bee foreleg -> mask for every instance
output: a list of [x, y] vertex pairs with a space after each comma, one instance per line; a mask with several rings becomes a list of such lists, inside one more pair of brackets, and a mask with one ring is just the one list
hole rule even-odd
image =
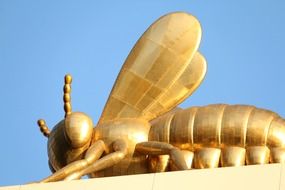
[[99, 171], [112, 166], [116, 164], [122, 160], [123, 159], [124, 159], [127, 154], [127, 143], [123, 140], [120, 139], [113, 142], [113, 148], [115, 152], [113, 152], [103, 157], [85, 168], [79, 171], [77, 171], [70, 175], [65, 178], [64, 180], [68, 181], [80, 178], [82, 176], [95, 172]]
[[154, 155], [169, 155], [171, 160], [175, 166], [178, 170], [187, 170], [188, 168], [182, 151], [179, 149], [175, 147], [170, 144], [162, 142], [153, 141], [149, 141], [147, 142], [143, 142], [136, 145], [136, 151], [137, 151], [142, 154], [153, 156]]
[[46, 178], [39, 182], [47, 182], [58, 181], [63, 179], [67, 176], [77, 171], [79, 171], [85, 168], [89, 165], [93, 163], [100, 158], [105, 149], [105, 144], [102, 140], [98, 140], [88, 149], [85, 155], [84, 159], [76, 161], [73, 162], [60, 169], [50, 176]]

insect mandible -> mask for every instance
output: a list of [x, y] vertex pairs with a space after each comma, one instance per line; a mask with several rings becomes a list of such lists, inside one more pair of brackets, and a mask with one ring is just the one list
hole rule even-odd
[[174, 108], [195, 91], [202, 81], [206, 73], [207, 66], [204, 57], [198, 51], [201, 35], [201, 26], [197, 19], [191, 15], [183, 12], [176, 12], [165, 15], [152, 24], [140, 38], [137, 42], [127, 58], [119, 74], [97, 125], [93, 127], [92, 119], [83, 112], [72, 112], [70, 95], [72, 78], [69, 74], [65, 76], [64, 94], [63, 98], [64, 102], [65, 117], [50, 132], [44, 120], [39, 120], [38, 124], [42, 132], [48, 139], [48, 152], [50, 168], [54, 173], [40, 182], [46, 182], [78, 179], [85, 175], [92, 177], [111, 176], [175, 170], [184, 170], [192, 168], [208, 168], [222, 166], [235, 166], [247, 164], [262, 164], [272, 162], [285, 162], [285, 121], [279, 116], [271, 111], [255, 108], [254, 106], [217, 104], [200, 107], [193, 107], [183, 110]]

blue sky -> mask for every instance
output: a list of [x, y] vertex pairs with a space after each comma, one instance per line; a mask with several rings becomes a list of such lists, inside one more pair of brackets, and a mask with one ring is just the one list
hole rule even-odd
[[201, 22], [203, 33], [200, 49], [208, 61], [208, 72], [203, 83], [197, 91], [180, 106], [184, 108], [195, 105], [205, 105], [213, 103], [250, 104], [273, 110], [285, 117], [284, 88], [284, 80], [285, 63], [284, 59], [285, 29], [285, 1], [254, 0], [250, 1], [243, 0], [235, 1], [210, 0], [198, 1], [183, 0], [177, 1], [150, 0], [142, 1], [74, 1], [32, 1], [0, 0], [0, 116], [1, 120], [0, 147], [0, 186], [20, 184], [41, 179], [50, 174], [47, 163], [46, 144], [47, 140], [41, 135], [36, 124], [37, 118], [44, 118], [50, 128], [64, 117], [62, 98], [63, 77], [67, 73], [73, 74], [72, 95], [73, 110], [87, 112], [92, 118], [96, 124], [117, 75], [126, 57], [136, 41], [151, 23], [164, 14], [175, 11], [186, 11], [196, 16]]

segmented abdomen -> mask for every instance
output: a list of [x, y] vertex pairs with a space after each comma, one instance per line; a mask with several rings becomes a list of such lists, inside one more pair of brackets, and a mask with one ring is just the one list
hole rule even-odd
[[275, 113], [264, 109], [260, 109], [253, 106], [242, 105], [215, 104], [201, 107], [191, 107], [184, 110], [180, 110], [165, 115], [158, 118], [152, 122], [152, 126], [150, 130], [149, 137], [149, 141], [156, 141], [167, 142], [180, 148], [193, 151], [202, 147], [222, 148], [227, 146], [234, 147], [238, 147], [267, 146], [268, 148], [277, 147], [285, 147], [285, 120]]

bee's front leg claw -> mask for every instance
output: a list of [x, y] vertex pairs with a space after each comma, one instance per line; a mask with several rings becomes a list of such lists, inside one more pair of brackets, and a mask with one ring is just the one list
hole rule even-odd
[[81, 174], [79, 172], [75, 172], [75, 173], [68, 175], [65, 179], [64, 177], [64, 181], [69, 181], [74, 180], [81, 179]]
[[40, 181], [31, 181], [33, 182], [29, 182], [25, 183], [25, 185], [38, 184], [42, 182]]

